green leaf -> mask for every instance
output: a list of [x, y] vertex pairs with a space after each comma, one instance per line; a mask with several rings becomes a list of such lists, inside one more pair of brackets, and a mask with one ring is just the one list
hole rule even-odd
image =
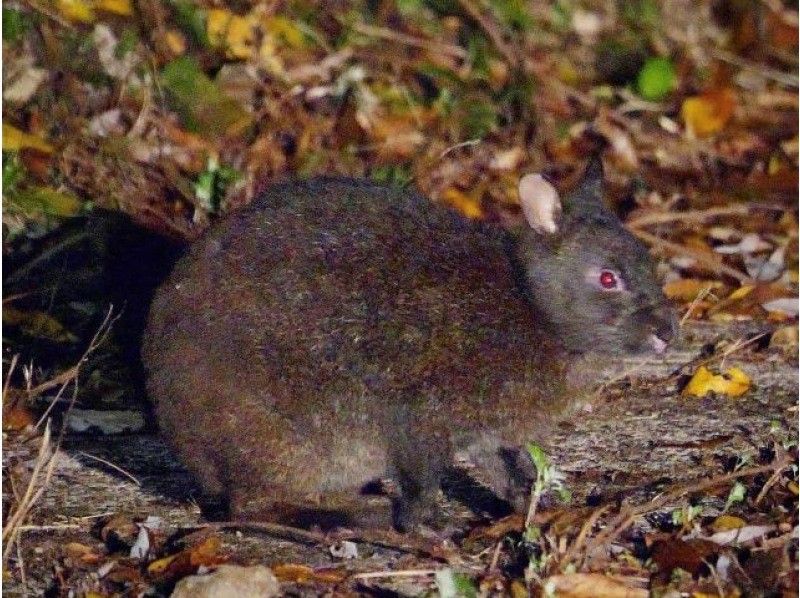
[[15, 42], [21, 39], [31, 26], [31, 17], [26, 13], [17, 9], [2, 7], [2, 37], [3, 41], [11, 42]]
[[676, 87], [676, 74], [675, 69], [672, 63], [669, 59], [661, 57], [651, 57], [646, 61], [637, 78], [637, 85], [638, 91], [641, 97], [649, 101], [661, 101]]
[[413, 178], [408, 164], [388, 164], [377, 166], [371, 171], [370, 176], [375, 181], [388, 184], [394, 187], [403, 188], [407, 187]]
[[213, 81], [207, 77], [195, 60], [189, 57], [180, 57], [164, 67], [161, 74], [162, 85], [167, 91], [173, 106], [181, 115], [187, 128], [209, 138], [216, 138], [236, 131], [250, 124], [252, 117], [236, 100], [225, 95]]
[[83, 204], [79, 199], [70, 193], [47, 187], [37, 187], [12, 193], [8, 198], [8, 203], [11, 208], [30, 215], [45, 214], [64, 217], [73, 216], [80, 212]]
[[26, 171], [24, 166], [21, 161], [17, 152], [2, 152], [2, 192], [5, 197], [15, 192], [18, 185], [24, 178]]
[[527, 2], [524, 0], [491, 0], [490, 5], [493, 11], [505, 25], [514, 29], [523, 31], [529, 29], [532, 23], [532, 19], [527, 9]]
[[131, 28], [126, 28], [122, 33], [116, 46], [114, 49], [114, 56], [118, 59], [122, 59], [134, 50], [139, 41], [138, 35], [135, 29]]
[[537, 443], [530, 442], [525, 446], [537, 470], [537, 476], [542, 475], [542, 473], [548, 469], [550, 465], [549, 460], [545, 452]]
[[187, 0], [173, 0], [172, 5], [175, 12], [176, 20], [180, 28], [184, 30], [196, 43], [203, 47], [210, 47], [207, 33], [205, 12], [195, 4]]
[[732, 505], [736, 503], [743, 502], [746, 496], [747, 488], [741, 482], [737, 481], [731, 489], [727, 498], [725, 506], [723, 511], [727, 511]]
[[233, 168], [224, 165], [220, 165], [214, 160], [209, 160], [207, 168], [204, 172], [200, 174], [194, 185], [196, 196], [206, 210], [210, 212], [217, 212], [227, 189], [230, 185], [240, 178], [241, 174]]
[[440, 598], [472, 598], [477, 596], [477, 590], [471, 579], [462, 573], [461, 573], [449, 568], [437, 571], [435, 575], [435, 580]]

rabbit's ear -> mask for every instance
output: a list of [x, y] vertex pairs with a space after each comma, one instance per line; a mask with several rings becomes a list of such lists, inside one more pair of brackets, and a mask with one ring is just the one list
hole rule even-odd
[[528, 225], [536, 232], [542, 234], [553, 234], [558, 233], [562, 210], [561, 200], [555, 187], [539, 174], [527, 174], [520, 179], [519, 186], [519, 194], [522, 210]]
[[592, 157], [587, 165], [583, 175], [574, 190], [569, 195], [569, 200], [570, 208], [574, 208], [579, 210], [583, 207], [593, 206], [606, 209], [603, 202], [603, 164], [598, 154]]

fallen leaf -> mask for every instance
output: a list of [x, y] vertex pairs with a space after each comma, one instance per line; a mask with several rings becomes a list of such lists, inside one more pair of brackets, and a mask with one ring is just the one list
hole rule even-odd
[[666, 283], [663, 287], [664, 294], [671, 300], [686, 302], [694, 301], [701, 293], [704, 294], [710, 291], [719, 290], [726, 287], [721, 281], [694, 279], [687, 278], [673, 281]]
[[710, 541], [720, 545], [729, 545], [733, 544], [740, 545], [749, 543], [761, 538], [767, 534], [775, 531], [776, 525], [754, 525], [752, 526], [746, 526], [719, 532], [708, 538]]
[[168, 92], [173, 105], [182, 115], [188, 127], [192, 130], [208, 138], [235, 133], [242, 130], [251, 123], [252, 117], [236, 100], [224, 94], [219, 88], [202, 70], [194, 58], [180, 57], [166, 65], [162, 71], [161, 78], [163, 86]]
[[552, 576], [544, 580], [543, 585], [547, 594], [561, 598], [646, 598], [649, 594], [647, 590], [627, 585], [624, 578], [615, 578], [595, 573], [576, 573], [574, 574]]
[[710, 524], [710, 528], [715, 532], [721, 532], [740, 528], [746, 525], [746, 521], [739, 517], [726, 514], [722, 514], [715, 521]]
[[25, 333], [38, 338], [46, 338], [58, 342], [74, 342], [78, 340], [78, 337], [65, 328], [60, 322], [51, 316], [41, 311], [24, 311], [8, 306], [3, 309], [2, 316], [4, 325], [19, 326]]
[[681, 114], [690, 137], [706, 137], [714, 134], [722, 130], [733, 115], [736, 105], [736, 97], [732, 89], [724, 88], [706, 92], [702, 95], [690, 97], [684, 100], [681, 109]]
[[171, 580], [176, 580], [195, 573], [200, 566], [211, 567], [224, 563], [228, 558], [218, 553], [221, 546], [221, 541], [218, 536], [214, 535], [205, 539], [197, 545], [187, 548], [176, 554], [153, 561], [147, 568], [147, 572], [162, 583]]
[[244, 59], [252, 57], [255, 51], [256, 33], [252, 19], [237, 15], [228, 10], [222, 9], [209, 9], [206, 14], [206, 32], [211, 46], [223, 49], [229, 58]]
[[129, 16], [133, 14], [132, 5], [130, 0], [97, 0], [95, 7], [99, 10], [110, 13], [116, 14], [122, 16]]
[[682, 392], [684, 396], [704, 397], [711, 392], [732, 397], [737, 397], [746, 393], [751, 388], [751, 379], [740, 369], [734, 366], [721, 374], [714, 374], [704, 366], [700, 366]]
[[288, 564], [280, 564], [272, 567], [273, 572], [280, 582], [302, 583], [317, 582], [322, 583], [339, 583], [347, 577], [347, 573], [342, 569], [325, 568], [315, 569], [306, 565], [286, 563]]
[[3, 123], [2, 128], [2, 149], [5, 151], [17, 151], [26, 148], [31, 148], [48, 154], [53, 152], [54, 148], [49, 143], [37, 136], [26, 133], [11, 125]]
[[480, 198], [474, 193], [468, 195], [461, 191], [455, 188], [448, 188], [442, 194], [442, 199], [447, 203], [469, 218], [477, 219], [483, 217], [483, 210], [480, 203]]
[[702, 539], [695, 539], [683, 540], [674, 538], [656, 540], [651, 547], [651, 558], [657, 566], [662, 577], [668, 577], [676, 569], [681, 569], [693, 575], [697, 575], [702, 572], [708, 560], [719, 551], [719, 547], [716, 543]]
[[16, 401], [8, 407], [4, 404], [2, 414], [2, 429], [5, 430], [19, 431], [35, 424], [36, 419], [33, 413], [24, 405], [20, 401]]
[[56, 8], [67, 20], [82, 23], [92, 23], [96, 19], [92, 3], [81, 0], [56, 0]]
[[[28, 102], [49, 74], [47, 70], [35, 67], [29, 67], [20, 72], [5, 85], [3, 91], [3, 99], [9, 102], [21, 104]], [[6, 134], [4, 125], [3, 136]]]
[[778, 349], [788, 355], [798, 354], [798, 324], [780, 327], [774, 332], [770, 340], [770, 347]]

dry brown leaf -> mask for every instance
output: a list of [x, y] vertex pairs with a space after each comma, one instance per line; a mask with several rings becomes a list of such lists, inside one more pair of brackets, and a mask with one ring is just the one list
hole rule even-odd
[[680, 111], [688, 132], [692, 135], [698, 137], [704, 137], [712, 135], [723, 129], [733, 115], [736, 105], [736, 96], [731, 89], [725, 88], [705, 92], [701, 95], [688, 98], [684, 101]]
[[574, 574], [551, 576], [544, 581], [544, 588], [552, 590], [551, 595], [561, 598], [646, 598], [649, 594], [647, 590], [626, 585], [624, 578], [613, 578], [605, 575], [594, 573], [576, 573]]
[[286, 563], [274, 566], [272, 570], [278, 580], [282, 582], [301, 583], [317, 582], [322, 583], [339, 583], [344, 580], [347, 576], [346, 572], [340, 569], [323, 568], [315, 569], [306, 565]]

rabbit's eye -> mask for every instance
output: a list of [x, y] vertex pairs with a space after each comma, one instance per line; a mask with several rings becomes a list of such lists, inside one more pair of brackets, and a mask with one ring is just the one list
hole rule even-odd
[[599, 281], [601, 286], [606, 289], [613, 289], [617, 288], [619, 284], [618, 279], [615, 273], [609, 270], [602, 270], [599, 276]]

